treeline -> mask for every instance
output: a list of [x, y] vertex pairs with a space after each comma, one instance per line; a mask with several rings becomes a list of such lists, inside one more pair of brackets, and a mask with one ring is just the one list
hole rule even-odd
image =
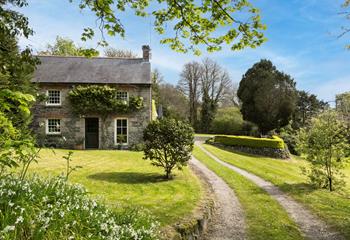
[[[225, 121], [240, 125], [232, 127], [240, 130], [243, 121], [238, 109], [238, 104], [236, 92], [236, 86], [232, 81], [227, 71], [216, 62], [208, 58], [200, 62], [193, 61], [185, 64], [181, 73], [180, 78], [176, 86], [165, 82], [162, 76], [157, 69], [153, 73], [153, 96], [160, 111], [163, 116], [171, 117], [187, 121], [192, 125], [196, 132], [208, 133], [213, 131], [217, 132], [226, 127], [219, 126], [218, 117]], [[227, 117], [233, 115], [238, 121], [228, 121]]]
[[197, 132], [204, 133], [236, 134], [251, 135], [266, 135], [272, 132], [277, 132], [283, 135], [292, 135], [292, 132], [306, 125], [309, 120], [322, 110], [329, 107], [327, 103], [317, 99], [316, 95], [296, 89], [296, 83], [291, 76], [278, 70], [270, 60], [262, 60], [251, 67], [242, 77], [239, 86], [232, 81], [227, 70], [211, 59], [207, 58], [200, 62], [193, 61], [185, 64], [176, 86], [166, 83], [158, 70], [153, 71], [153, 96], [162, 115], [188, 121]]

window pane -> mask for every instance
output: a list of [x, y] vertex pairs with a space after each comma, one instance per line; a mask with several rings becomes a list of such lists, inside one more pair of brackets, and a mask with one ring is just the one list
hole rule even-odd
[[48, 128], [48, 133], [59, 133], [61, 132], [60, 127], [60, 119], [48, 119], [47, 123], [48, 125], [47, 130]]
[[56, 90], [49, 90], [48, 93], [48, 99], [47, 103], [49, 104], [58, 105], [61, 103], [60, 98], [60, 91]]
[[127, 132], [128, 132], [127, 125], [127, 119], [117, 119], [116, 122], [116, 143], [120, 144], [123, 143], [127, 143], [127, 137], [128, 139]]
[[123, 100], [127, 101], [128, 99], [128, 93], [126, 92], [117, 92], [117, 99]]

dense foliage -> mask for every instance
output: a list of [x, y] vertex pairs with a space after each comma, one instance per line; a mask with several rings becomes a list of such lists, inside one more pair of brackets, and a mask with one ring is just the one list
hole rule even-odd
[[13, 10], [13, 7], [22, 7], [27, 3], [24, 1], [5, 0], [0, 2], [0, 96], [0, 174], [8, 167], [16, 166], [28, 160], [28, 157], [35, 152], [33, 141], [28, 126], [31, 118], [30, 109], [37, 96], [35, 86], [30, 82], [32, 74], [38, 61], [32, 54], [29, 48], [22, 50], [18, 48], [16, 39], [20, 36], [29, 37], [33, 32], [28, 25], [28, 19], [21, 14]]
[[336, 109], [344, 120], [348, 123], [349, 130], [350, 128], [350, 91], [340, 94], [336, 95]]
[[290, 76], [282, 72], [278, 71], [271, 61], [267, 60], [262, 60], [252, 66], [244, 75], [240, 83], [238, 91], [238, 96], [242, 103], [241, 110], [244, 120], [248, 120], [258, 125], [262, 134], [266, 134], [268, 131], [285, 126], [288, 124], [295, 109], [296, 95], [295, 82]]
[[271, 138], [259, 138], [244, 136], [215, 136], [214, 141], [228, 146], [241, 146], [257, 148], [271, 148], [284, 149], [284, 141], [280, 138], [276, 136], [274, 136]]
[[310, 126], [303, 128], [299, 131], [298, 144], [298, 150], [305, 155], [307, 161], [311, 164], [310, 169], [306, 170], [311, 182], [318, 187], [327, 188], [331, 191], [337, 187], [341, 187], [343, 185], [341, 169], [343, 168], [346, 161], [345, 155], [350, 146], [347, 141], [346, 136], [346, 127], [344, 122], [340, 120], [339, 115], [333, 111], [326, 111], [311, 119]]
[[159, 103], [158, 107], [161, 107], [162, 114], [164, 117], [178, 119], [176, 120], [186, 121], [188, 117], [188, 113], [187, 109], [188, 101], [185, 95], [178, 89], [172, 85], [167, 83], [164, 83], [159, 85], [159, 99], [158, 103]]
[[45, 55], [64, 56], [85, 56], [92, 57], [99, 56], [99, 52], [96, 50], [91, 48], [89, 49], [85, 49], [81, 47], [76, 46], [74, 42], [70, 39], [57, 36], [56, 41], [53, 45], [49, 44], [47, 46], [45, 50], [38, 53], [41, 55]]
[[226, 134], [230, 135], [234, 134], [238, 134], [242, 132], [243, 125], [244, 123], [239, 109], [235, 107], [231, 107], [227, 108], [223, 108], [219, 109], [218, 110], [213, 121], [211, 125], [211, 132], [212, 132], [216, 134]]
[[124, 113], [131, 112], [139, 110], [143, 107], [143, 101], [142, 97], [132, 96], [129, 97], [129, 101], [122, 100], [117, 98], [118, 89], [110, 87], [106, 85], [102, 86], [98, 85], [90, 85], [88, 86], [78, 86], [69, 92], [69, 99], [73, 107], [73, 111], [80, 115], [95, 113], [105, 117], [113, 113]]
[[157, 239], [157, 233], [156, 229], [158, 225], [150, 216], [143, 211], [132, 209], [126, 209], [114, 212], [108, 209], [95, 201], [88, 198], [86, 190], [79, 185], [69, 185], [62, 176], [50, 179], [43, 179], [36, 177], [32, 179], [22, 180], [12, 176], [9, 176], [0, 178], [0, 238], [5, 240], [26, 239], [38, 240], [45, 239], [119, 239], [129, 240], [132, 239], [138, 240], [143, 239]]
[[[204, 45], [208, 51], [216, 51], [221, 50], [224, 44], [230, 45], [232, 50], [238, 50], [248, 47], [256, 47], [261, 45], [265, 40], [264, 36], [262, 32], [265, 28], [261, 21], [258, 9], [252, 6], [250, 2], [246, 0], [239, 0], [232, 2], [227, 0], [185, 1], [167, 1], [163, 0], [155, 1], [150, 0], [136, 1], [125, 1], [103, 0], [96, 1], [86, 0], [78, 1], [81, 9], [89, 9], [96, 14], [100, 31], [105, 32], [110, 36], [119, 35], [125, 37], [125, 30], [122, 21], [119, 17], [127, 10], [133, 11], [137, 16], [144, 17], [152, 15], [154, 20], [154, 28], [157, 33], [161, 35], [167, 35], [160, 42], [164, 44], [168, 44], [173, 50], [180, 52], [186, 52], [190, 50], [197, 54], [201, 54], [198, 45]], [[95, 34], [94, 29], [90, 28], [85, 28], [81, 38], [85, 40], [93, 38]], [[166, 31], [172, 26], [173, 36]], [[99, 45], [107, 45], [103, 38]]]
[[298, 129], [302, 127], [305, 127], [307, 123], [311, 118], [315, 116], [320, 112], [328, 107], [328, 104], [318, 99], [316, 95], [308, 93], [304, 91], [297, 91], [297, 97], [296, 108], [292, 118], [292, 125], [293, 129]]
[[186, 165], [190, 158], [194, 143], [194, 133], [192, 128], [189, 124], [173, 119], [163, 118], [159, 120], [151, 122], [144, 131], [143, 138], [145, 142], [144, 153], [144, 159], [148, 159], [152, 161], [152, 165], [164, 168], [166, 178], [170, 179], [172, 170], [176, 167], [179, 169]]

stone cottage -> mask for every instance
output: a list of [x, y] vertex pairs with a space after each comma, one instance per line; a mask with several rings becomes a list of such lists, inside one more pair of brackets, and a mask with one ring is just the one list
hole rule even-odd
[[[41, 93], [46, 95], [45, 101], [37, 102], [33, 109], [33, 122], [32, 127], [38, 139], [38, 142], [49, 146], [80, 149], [108, 149], [129, 147], [141, 142], [144, 129], [151, 120], [152, 114], [151, 69], [149, 60], [150, 54], [150, 50], [149, 46], [142, 46], [143, 58], [110, 58], [98, 57], [94, 58], [76, 57], [44, 56], [39, 56], [41, 63], [38, 67], [34, 75], [33, 82], [37, 84]], [[143, 97], [143, 106], [140, 110], [124, 114], [116, 112], [108, 116], [103, 123], [104, 128], [104, 135], [101, 134], [102, 129], [101, 116], [94, 114], [82, 115], [74, 113], [71, 103], [68, 97], [69, 92], [77, 86], [86, 86], [89, 85], [106, 85], [117, 88], [117, 98], [128, 102], [131, 96]]]

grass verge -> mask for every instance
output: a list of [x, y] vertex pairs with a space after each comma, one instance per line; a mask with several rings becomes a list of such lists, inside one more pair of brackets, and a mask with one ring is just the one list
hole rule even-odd
[[242, 176], [234, 172], [228, 168], [218, 163], [207, 155], [196, 146], [193, 152], [194, 156], [224, 180], [235, 192], [242, 206], [245, 213], [247, 228], [247, 235], [249, 240], [263, 240], [268, 239], [272, 240], [289, 239], [294, 240], [303, 239], [296, 225], [289, 217], [282, 207], [271, 197], [268, 194], [253, 183]]
[[[142, 207], [148, 209], [163, 226], [175, 223], [180, 219], [190, 214], [194, 209], [201, 198], [202, 190], [199, 180], [192, 173], [187, 167], [182, 171], [174, 171], [175, 177], [172, 181], [164, 181], [162, 169], [154, 167], [148, 161], [142, 160], [142, 152], [97, 150], [91, 150], [89, 151], [74, 151], [71, 164], [73, 167], [78, 165], [84, 167], [71, 174], [69, 181], [84, 185], [94, 198], [101, 198], [101, 200], [111, 207], [126, 206]], [[65, 161], [61, 158], [68, 153], [68, 150], [55, 150], [55, 155], [50, 149], [43, 149], [40, 154], [41, 158], [37, 164], [34, 163], [30, 168], [30, 173], [37, 173], [44, 176], [50, 175], [55, 176], [65, 171]]]
[[347, 186], [345, 190], [341, 192], [330, 192], [324, 189], [315, 189], [307, 184], [307, 179], [301, 172], [300, 167], [307, 165], [306, 161], [294, 156], [292, 160], [282, 160], [269, 158], [234, 152], [224, 149], [212, 146], [207, 144], [203, 144], [204, 147], [213, 154], [222, 160], [259, 176], [271, 182], [277, 186], [283, 191], [310, 208], [314, 212], [323, 219], [331, 226], [344, 235], [346, 239], [350, 239], [350, 166], [345, 170]]

